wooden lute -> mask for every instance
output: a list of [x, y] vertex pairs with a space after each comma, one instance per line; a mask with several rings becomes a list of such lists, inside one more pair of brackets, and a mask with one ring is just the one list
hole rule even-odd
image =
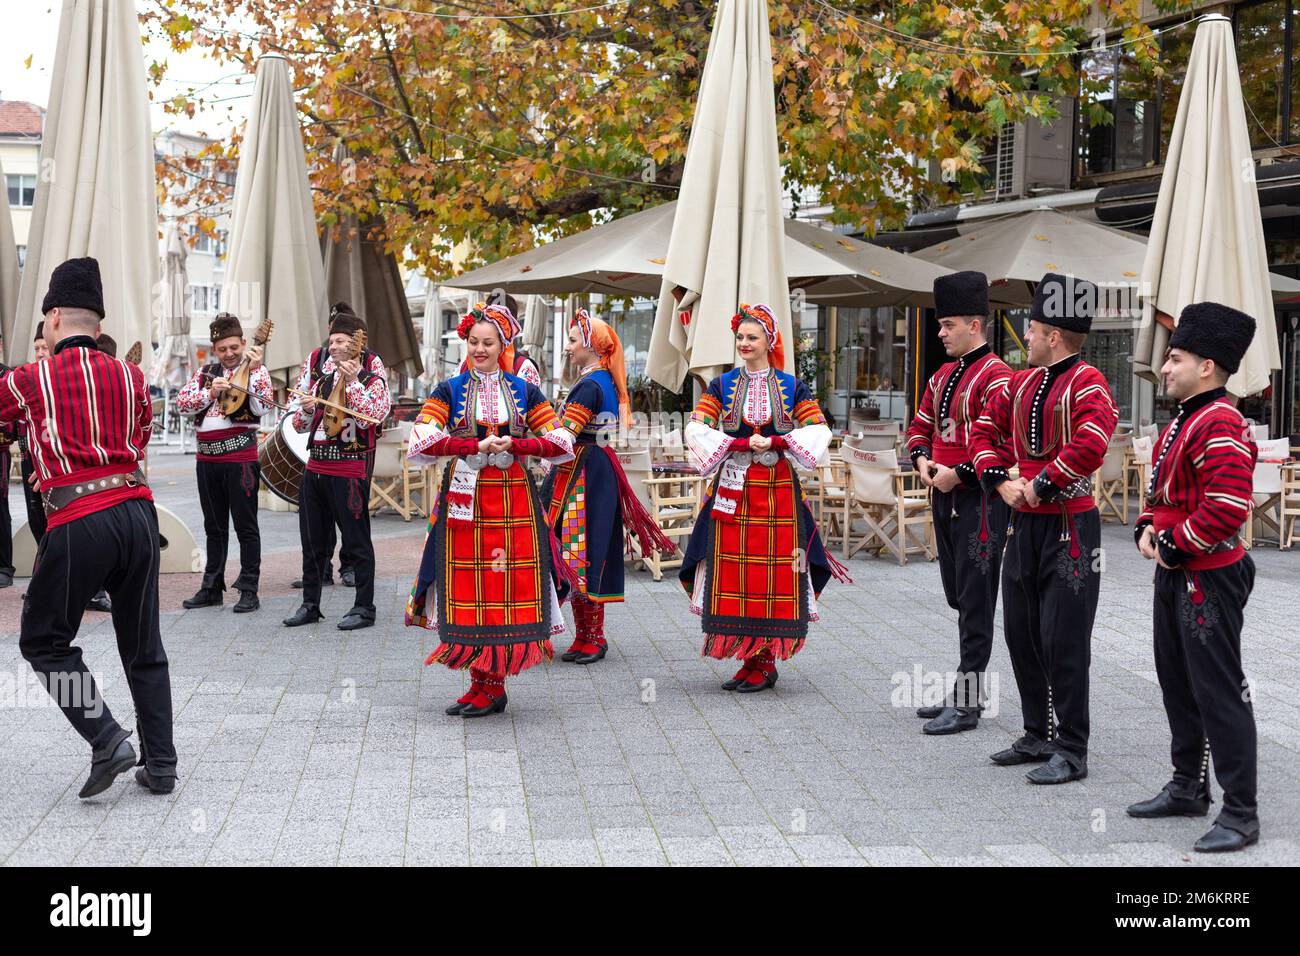
[[[246, 353], [238, 366], [226, 377], [232, 387], [218, 400], [222, 416], [229, 418], [240, 410], [248, 401], [251, 373], [250, 358]], [[269, 341], [274, 327], [273, 320], [267, 318], [260, 323], [254, 335], [254, 345], [262, 347]]]
[[323, 424], [327, 437], [336, 438], [342, 430], [344, 422], [352, 414], [346, 409], [344, 376], [337, 367], [341, 361], [355, 360], [363, 354], [367, 341], [367, 332], [360, 329], [353, 333], [348, 355], [341, 359], [336, 359], [336, 372], [334, 385], [325, 405]]

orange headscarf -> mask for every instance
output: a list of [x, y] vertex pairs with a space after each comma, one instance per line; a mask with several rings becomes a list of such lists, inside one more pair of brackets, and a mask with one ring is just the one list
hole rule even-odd
[[[515, 357], [514, 338], [520, 334], [521, 325], [507, 306], [497, 304], [487, 305], [478, 302], [468, 313], [463, 316], [457, 330], [460, 338], [466, 340], [472, 326], [480, 322], [488, 322], [494, 326], [504, 346], [499, 356], [499, 368], [513, 374]], [[467, 356], [462, 365], [462, 371], [467, 370], [470, 364]]]
[[632, 424], [630, 400], [627, 390], [626, 375], [623, 351], [619, 337], [612, 327], [599, 318], [592, 318], [586, 309], [579, 308], [571, 326], [578, 329], [583, 346], [596, 354], [601, 367], [610, 373], [618, 395], [620, 424], [627, 430]]
[[768, 355], [769, 365], [774, 369], [785, 370], [784, 350], [777, 319], [769, 307], [761, 304], [753, 305], [741, 304], [739, 312], [732, 318], [732, 329], [734, 333], [743, 321], [756, 321], [764, 330], [768, 343]]

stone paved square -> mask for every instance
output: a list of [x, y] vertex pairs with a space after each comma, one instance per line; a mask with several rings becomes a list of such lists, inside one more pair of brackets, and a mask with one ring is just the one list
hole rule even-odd
[[[1126, 817], [1125, 805], [1155, 793], [1168, 778], [1168, 734], [1153, 667], [1149, 611], [1151, 570], [1136, 554], [1128, 526], [1104, 526], [1105, 568], [1092, 656], [1090, 776], [1079, 784], [1039, 789], [986, 758], [1020, 734], [1018, 698], [999, 630], [990, 671], [998, 683], [997, 712], [972, 733], [924, 738], [908, 694], [917, 673], [950, 671], [956, 660], [955, 614], [942, 599], [937, 564], [854, 558], [853, 585], [830, 585], [805, 650], [783, 666], [776, 689], [746, 698], [719, 689], [735, 666], [699, 657], [700, 630], [675, 579], [629, 571], [626, 603], [608, 608], [609, 656], [590, 668], [554, 662], [511, 680], [506, 714], [473, 722], [445, 716], [441, 709], [463, 689], [463, 675], [421, 663], [436, 642], [431, 633], [403, 627], [401, 614], [424, 537], [423, 522], [376, 517], [378, 626], [345, 634], [333, 626], [350, 606], [351, 592], [339, 585], [324, 591], [324, 623], [294, 630], [279, 624], [299, 603], [289, 584], [301, 568], [295, 514], [261, 511], [264, 550], [261, 612], [235, 618], [229, 607], [180, 611], [200, 575], [163, 576], [163, 630], [171, 663], [180, 781], [174, 795], [153, 797], [125, 776], [97, 799], [76, 799], [89, 762], [86, 747], [43, 696], [23, 693], [30, 672], [16, 645], [24, 578], [0, 594], [0, 676], [18, 690], [0, 709], [0, 860], [6, 865], [119, 864], [208, 865], [498, 865], [1238, 866], [1300, 864], [1300, 642], [1293, 624], [1300, 593], [1300, 554], [1262, 546], [1253, 553], [1259, 570], [1243, 641], [1259, 730], [1261, 843], [1240, 855], [1206, 858], [1189, 851], [1208, 820], [1146, 821]], [[79, 642], [119, 721], [134, 726], [109, 619], [92, 612], [84, 621]], [[203, 539], [191, 457], [157, 453], [152, 476], [158, 498]], [[10, 488], [12, 513], [24, 514], [18, 489]]]

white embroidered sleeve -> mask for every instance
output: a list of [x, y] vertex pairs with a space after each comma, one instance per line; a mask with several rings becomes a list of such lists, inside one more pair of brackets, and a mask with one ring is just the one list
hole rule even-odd
[[725, 458], [730, 447], [732, 439], [723, 432], [696, 421], [687, 421], [684, 430], [684, 439], [689, 460], [699, 473], [704, 476], [709, 476], [717, 469]]
[[805, 470], [810, 471], [829, 461], [828, 450], [832, 435], [829, 427], [823, 424], [816, 424], [797, 428], [786, 434], [787, 449], [797, 465]]
[[434, 465], [438, 463], [439, 456], [423, 453], [447, 434], [442, 427], [430, 422], [413, 424], [408, 440], [408, 448], [407, 457], [409, 462], [415, 465]]

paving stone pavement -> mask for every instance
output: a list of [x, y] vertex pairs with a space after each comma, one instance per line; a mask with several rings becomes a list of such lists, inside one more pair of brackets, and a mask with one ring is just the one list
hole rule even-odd
[[[261, 613], [235, 619], [226, 608], [177, 611], [199, 576], [165, 575], [163, 629], [171, 663], [180, 781], [173, 796], [151, 796], [126, 777], [91, 802], [75, 796], [89, 764], [87, 750], [40, 690], [32, 695], [15, 636], [22, 579], [0, 595], [0, 679], [14, 690], [0, 704], [0, 861], [7, 865], [118, 864], [365, 865], [369, 864], [1002, 866], [1269, 865], [1300, 864], [1300, 647], [1293, 623], [1300, 596], [1300, 553], [1257, 549], [1259, 576], [1247, 615], [1244, 657], [1255, 688], [1263, 836], [1258, 847], [1231, 857], [1197, 857], [1189, 849], [1208, 821], [1138, 821], [1124, 815], [1126, 804], [1154, 794], [1168, 778], [1168, 734], [1154, 672], [1149, 621], [1150, 569], [1135, 553], [1128, 528], [1106, 526], [1101, 606], [1093, 641], [1091, 775], [1081, 783], [1042, 789], [986, 759], [1020, 733], [1018, 698], [999, 630], [991, 668], [997, 712], [972, 733], [926, 739], [914, 714], [913, 684], [956, 663], [955, 615], [942, 600], [936, 564], [853, 559], [854, 585], [830, 585], [805, 650], [781, 668], [776, 690], [743, 697], [719, 689], [735, 665], [701, 658], [699, 625], [674, 579], [629, 572], [626, 603], [608, 608], [609, 656], [589, 668], [554, 661], [510, 681], [507, 713], [478, 721], [446, 717], [441, 709], [463, 690], [462, 675], [421, 663], [436, 642], [431, 633], [403, 627], [401, 613], [423, 536], [422, 523], [376, 518], [378, 627], [343, 634], [333, 626], [350, 605], [350, 590], [326, 589], [323, 624], [291, 631], [278, 624], [298, 603], [286, 583], [300, 560], [294, 515], [263, 512], [266, 552]], [[120, 722], [134, 726], [108, 617], [87, 615], [80, 642]], [[189, 458], [159, 456], [154, 467], [159, 500], [180, 514], [203, 540]]]

